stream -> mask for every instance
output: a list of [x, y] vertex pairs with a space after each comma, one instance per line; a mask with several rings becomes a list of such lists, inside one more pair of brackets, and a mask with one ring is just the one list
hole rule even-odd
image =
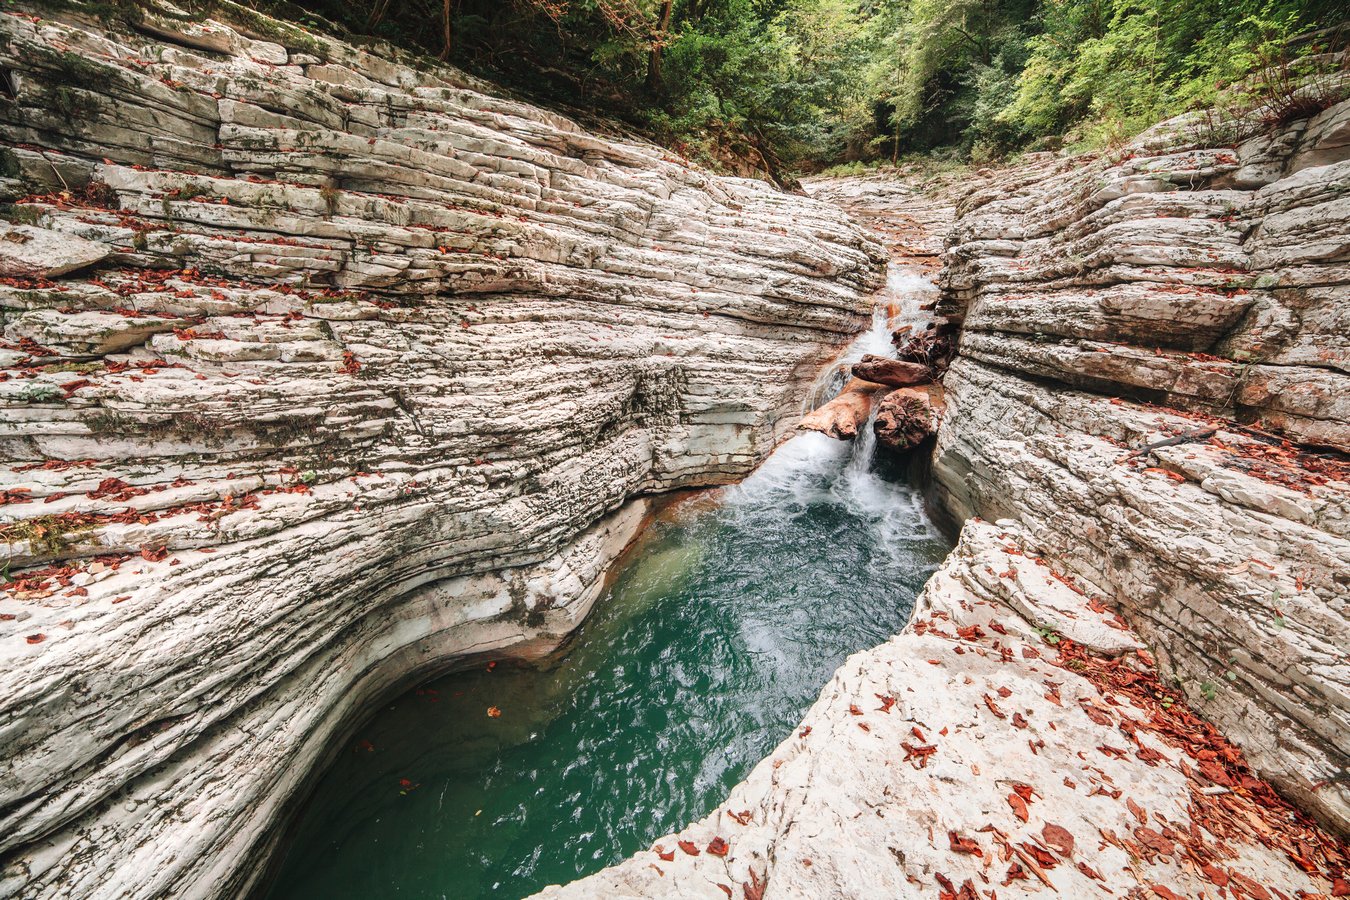
[[[546, 671], [503, 666], [452, 675], [417, 688], [374, 713], [322, 778], [294, 828], [269, 900], [519, 897], [596, 872], [705, 815], [788, 734], [847, 655], [883, 642], [905, 625], [917, 592], [950, 547], [924, 517], [919, 491], [874, 468], [871, 429], [853, 445], [808, 432], [786, 442], [741, 485], [667, 502], [619, 564], [618, 571], [561, 662]], [[889, 352], [889, 327], [913, 319], [913, 295], [923, 286], [915, 276], [893, 274], [873, 325], [817, 383], [813, 403], [837, 391], [846, 362], [866, 352]]]

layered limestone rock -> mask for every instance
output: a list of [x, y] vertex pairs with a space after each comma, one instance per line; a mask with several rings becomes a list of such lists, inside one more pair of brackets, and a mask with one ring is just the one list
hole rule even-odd
[[751, 182], [715, 178], [652, 146], [595, 136], [562, 117], [497, 95], [456, 72], [342, 44], [222, 2], [206, 22], [157, 6], [130, 28], [14, 10], [0, 12], [0, 65], [8, 91], [0, 100], [0, 184], [18, 240], [1, 240], [0, 519], [10, 581], [0, 598], [0, 894], [31, 896], [239, 896], [256, 876], [279, 817], [362, 709], [389, 691], [465, 660], [546, 653], [581, 619], [607, 565], [640, 524], [633, 496], [680, 486], [723, 482], [744, 475], [789, 429], [814, 372], [862, 324], [877, 277], [878, 247], [834, 207]]
[[1249, 774], [1239, 752], [1194, 715], [1160, 680], [1148, 652], [1089, 586], [1057, 570], [1033, 552], [1032, 538], [1015, 523], [967, 524], [958, 546], [918, 599], [913, 619], [898, 637], [845, 661], [797, 729], [711, 815], [616, 866], [573, 884], [536, 895], [554, 900], [654, 897], [765, 900], [780, 898], [944, 897], [953, 900], [1014, 896], [1264, 897], [1325, 896], [1347, 889], [1345, 849]]
[[[1189, 149], [1176, 122], [1113, 157], [1037, 158], [1017, 169], [989, 172], [958, 205], [937, 312], [963, 326], [958, 357], [943, 379], [945, 408], [932, 461], [936, 511], [964, 526], [957, 550], [924, 589], [911, 624], [892, 642], [848, 660], [798, 727], [709, 817], [605, 872], [540, 896], [766, 898], [1090, 896], [1291, 898], [1350, 895], [1344, 834], [1350, 815], [1345, 748], [1350, 729], [1347, 599], [1350, 595], [1349, 330], [1350, 103], [1235, 149]], [[868, 199], [876, 178], [821, 190], [883, 223], [887, 201], [912, 196], [904, 185]], [[941, 196], [919, 203], [917, 217], [940, 222]], [[890, 229], [914, 229], [916, 218], [901, 207]]]
[[933, 462], [940, 496], [951, 517], [1014, 517], [1064, 566], [1102, 586], [1200, 712], [1212, 719], [1285, 794], [1341, 832], [1350, 827], [1347, 737], [1350, 733], [1350, 526], [1350, 352], [1350, 151], [1345, 138], [1350, 102], [1233, 149], [1192, 149], [1184, 122], [1164, 125], [1117, 155], [1040, 161], [993, 175], [961, 202], [947, 257], [941, 311], [963, 322], [959, 358], [945, 379], [948, 409]]

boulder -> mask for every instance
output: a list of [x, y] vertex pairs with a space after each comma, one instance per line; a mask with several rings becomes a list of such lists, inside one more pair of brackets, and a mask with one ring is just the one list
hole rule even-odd
[[107, 244], [27, 225], [11, 225], [0, 223], [0, 276], [33, 279], [50, 279], [88, 267], [106, 258], [113, 251]]
[[[940, 416], [941, 404], [941, 388], [935, 386], [930, 390], [915, 388], [902, 388], [889, 392], [879, 401], [873, 427], [879, 445], [893, 451], [902, 451], [916, 446], [935, 433]], [[938, 402], [934, 402], [933, 393], [938, 395]]]
[[817, 431], [838, 440], [853, 440], [870, 417], [874, 393], [880, 389], [880, 385], [854, 378], [847, 383], [838, 396], [803, 418], [798, 427], [803, 430]]

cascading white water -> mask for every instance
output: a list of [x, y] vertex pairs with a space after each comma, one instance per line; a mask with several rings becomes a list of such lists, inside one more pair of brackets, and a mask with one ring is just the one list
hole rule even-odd
[[897, 328], [907, 325], [916, 331], [932, 321], [932, 315], [922, 309], [923, 304], [934, 297], [939, 289], [924, 273], [891, 264], [887, 270], [886, 284], [875, 296], [871, 323], [867, 330], [858, 335], [838, 357], [818, 375], [804, 399], [803, 416], [835, 397], [849, 379], [852, 365], [867, 355], [895, 358], [896, 352], [890, 337]]
[[[877, 531], [878, 544], [902, 553], [906, 543], [932, 539], [936, 533], [924, 514], [920, 496], [911, 487], [884, 479], [871, 469], [876, 440], [873, 428], [874, 411], [854, 442], [842, 442], [816, 432], [804, 432], [781, 445], [751, 476], [727, 491], [726, 506], [734, 514], [762, 516], [766, 509], [776, 509], [783, 516], [794, 516], [821, 502], [836, 504], [866, 519]], [[891, 265], [888, 269], [886, 287], [876, 295], [871, 324], [819, 376], [809, 392], [805, 406], [808, 412], [833, 399], [847, 381], [853, 364], [869, 354], [893, 359], [897, 354], [890, 338], [894, 330], [906, 324], [917, 330], [932, 319], [920, 306], [937, 292], [936, 286], [923, 274]]]

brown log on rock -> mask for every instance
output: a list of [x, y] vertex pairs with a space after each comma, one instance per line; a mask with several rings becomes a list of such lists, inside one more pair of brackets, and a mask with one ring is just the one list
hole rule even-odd
[[930, 328], [914, 334], [893, 336], [893, 343], [897, 348], [897, 356], [899, 360], [927, 366], [933, 369], [936, 377], [940, 377], [945, 371], [955, 353], [955, 343], [949, 328]]
[[927, 383], [934, 380], [934, 372], [930, 367], [916, 362], [896, 360], [869, 354], [853, 366], [852, 372], [854, 377], [879, 384], [894, 387], [905, 387]]
[[870, 416], [873, 395], [881, 386], [854, 377], [844, 387], [838, 396], [803, 418], [799, 424], [800, 429], [817, 431], [839, 440], [853, 440]]
[[917, 445], [935, 432], [943, 405], [941, 387], [933, 386], [929, 388], [903, 388], [892, 391], [881, 398], [873, 426], [878, 442], [882, 447], [894, 451], [906, 450]]

